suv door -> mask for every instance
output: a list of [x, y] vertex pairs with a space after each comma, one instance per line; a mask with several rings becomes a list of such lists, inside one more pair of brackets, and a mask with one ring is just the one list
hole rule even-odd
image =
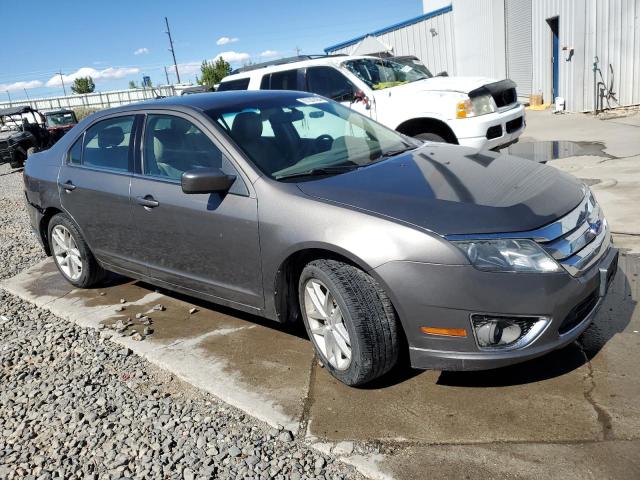
[[[160, 281], [197, 291], [232, 302], [259, 308], [263, 306], [263, 299], [259, 253], [257, 201], [249, 192], [240, 174], [217, 145], [213, 137], [204, 125], [192, 117], [176, 113], [151, 113], [146, 116], [143, 138], [141, 166], [132, 181], [131, 192], [134, 225], [136, 225], [137, 243], [141, 256], [147, 264], [150, 276]], [[236, 181], [227, 194], [184, 194], [181, 188], [182, 172], [203, 167], [218, 167], [225, 173], [236, 176]]]
[[58, 178], [59, 191], [62, 207], [73, 219], [79, 227], [86, 241], [98, 259], [111, 265], [136, 271], [133, 245], [131, 241], [130, 205], [129, 192], [133, 161], [133, 146], [135, 142], [135, 115], [122, 115], [105, 119], [91, 125], [76, 141], [67, 153], [67, 157], [60, 170]]
[[345, 75], [335, 68], [327, 66], [307, 67], [305, 74], [305, 91], [318, 94], [341, 103], [347, 107], [357, 111], [367, 116], [371, 116], [371, 109], [366, 106], [363, 101], [356, 101], [356, 93], [358, 89]]

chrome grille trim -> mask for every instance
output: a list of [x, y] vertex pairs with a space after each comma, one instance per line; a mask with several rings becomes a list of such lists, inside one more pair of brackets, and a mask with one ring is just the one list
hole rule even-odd
[[592, 224], [604, 221], [601, 209], [596, 205], [585, 221], [576, 230], [551, 242], [542, 245], [556, 260], [563, 260], [573, 255], [578, 252], [597, 237], [598, 232], [593, 230]]

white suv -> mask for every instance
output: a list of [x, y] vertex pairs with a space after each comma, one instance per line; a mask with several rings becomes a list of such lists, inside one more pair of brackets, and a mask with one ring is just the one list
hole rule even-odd
[[472, 147], [478, 150], [501, 148], [516, 141], [525, 128], [524, 107], [517, 100], [515, 83], [510, 80], [495, 81], [487, 78], [434, 76], [422, 65], [401, 59], [340, 55], [289, 59], [246, 67], [224, 78], [217, 91], [273, 89], [309, 91], [333, 99], [404, 134], [425, 140], [455, 143]]

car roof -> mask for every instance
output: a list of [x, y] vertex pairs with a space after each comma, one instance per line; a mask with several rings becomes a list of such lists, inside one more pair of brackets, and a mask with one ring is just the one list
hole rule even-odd
[[195, 110], [204, 111], [216, 109], [223, 109], [236, 106], [244, 105], [249, 102], [256, 102], [275, 98], [294, 99], [316, 95], [306, 92], [278, 90], [257, 90], [253, 91], [231, 91], [204, 93], [196, 95], [175, 96], [145, 101], [99, 111], [95, 115], [100, 116], [116, 113], [131, 111], [164, 109], [171, 110]]
[[74, 113], [73, 110], [69, 109], [61, 109], [57, 110], [44, 112], [43, 113], [45, 116], [50, 115], [65, 113]]
[[380, 57], [368, 56], [340, 55], [328, 56], [284, 63], [272, 65], [266, 65], [263, 67], [237, 73], [232, 73], [221, 80], [221, 83], [234, 80], [248, 78], [259, 75], [261, 76], [267, 73], [283, 71], [309, 66], [330, 65], [337, 66], [346, 61], [358, 59], [377, 59]]

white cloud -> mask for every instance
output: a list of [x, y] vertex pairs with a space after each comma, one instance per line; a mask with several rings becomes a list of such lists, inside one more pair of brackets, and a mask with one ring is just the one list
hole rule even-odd
[[226, 51], [228, 52], [222, 52], [218, 54], [214, 57], [213, 62], [220, 58], [222, 58], [231, 64], [247, 63], [250, 59], [250, 55], [244, 52]]
[[0, 84], [0, 91], [10, 91], [39, 88], [43, 86], [43, 82], [36, 80], [30, 81], [21, 81], [8, 84]]
[[221, 36], [216, 42], [217, 45], [225, 45], [237, 42], [239, 41], [239, 37], [233, 37]]
[[[71, 83], [77, 78], [90, 76], [95, 81], [118, 79], [139, 73], [141, 69], [133, 67], [109, 67], [105, 69], [99, 70], [89, 67], [83, 67], [70, 74], [62, 76], [66, 84]], [[46, 87], [56, 87], [61, 86], [61, 80], [60, 75], [53, 75], [46, 83]]]
[[[190, 62], [188, 63], [184, 63], [177, 65], [181, 76], [187, 76], [195, 74], [200, 72], [201, 62]], [[167, 66], [167, 72], [175, 74], [175, 68], [172, 64], [171, 66]]]
[[136, 49], [133, 53], [135, 55], [147, 54], [149, 53], [149, 49], [145, 47], [144, 47]]
[[262, 52], [258, 55], [262, 58], [273, 58], [278, 56], [281, 54], [277, 51], [273, 50], [266, 50]]

